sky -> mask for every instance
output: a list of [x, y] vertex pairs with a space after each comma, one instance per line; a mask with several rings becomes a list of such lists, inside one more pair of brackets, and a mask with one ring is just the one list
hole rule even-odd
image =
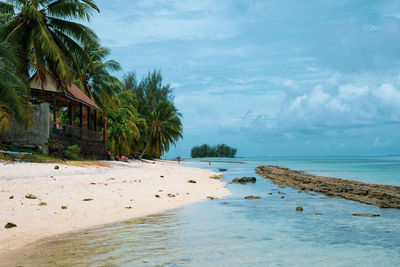
[[238, 149], [238, 156], [302, 156], [325, 155], [377, 155], [400, 154], [399, 132], [400, 128], [400, 1], [344, 0], [291, 0], [184, 0], [96, 0], [102, 13], [94, 15], [90, 24], [102, 41], [102, 45], [112, 49], [111, 58], [119, 61], [125, 71], [135, 70], [139, 78], [155, 68], [161, 70], [165, 83], [170, 83], [175, 96], [175, 104], [183, 115], [184, 138], [168, 153], [168, 157], [189, 156], [191, 148], [196, 145], [225, 143]]

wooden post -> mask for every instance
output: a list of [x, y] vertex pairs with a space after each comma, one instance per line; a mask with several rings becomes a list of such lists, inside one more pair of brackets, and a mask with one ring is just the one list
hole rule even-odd
[[53, 133], [56, 133], [56, 97], [54, 93], [53, 96]]
[[87, 118], [88, 116], [87, 121], [87, 129], [90, 130], [90, 123], [91, 117], [90, 119], [91, 115], [90, 108], [88, 105], [87, 110]]
[[97, 111], [95, 108], [94, 113], [94, 131], [97, 131]]
[[80, 109], [80, 122], [79, 127], [82, 128], [83, 128], [83, 106], [81, 102], [79, 107]]
[[73, 112], [72, 107], [73, 109], [72, 103], [71, 101], [68, 105], [68, 113], [69, 125], [71, 125], [72, 127], [73, 121]]
[[107, 120], [108, 119], [104, 118], [104, 122], [103, 135], [103, 141], [105, 145], [107, 142]]

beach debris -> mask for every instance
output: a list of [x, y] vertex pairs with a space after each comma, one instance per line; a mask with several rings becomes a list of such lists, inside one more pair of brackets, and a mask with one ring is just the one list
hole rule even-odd
[[92, 185], [96, 185], [96, 183], [94, 182], [89, 183]]
[[296, 206], [296, 211], [298, 211], [302, 212], [303, 211], [303, 207], [299, 206], [297, 208]]
[[227, 171], [227, 169], [225, 168], [219, 168], [219, 171], [222, 172]]
[[250, 195], [251, 196], [245, 196], [244, 199], [260, 199], [262, 198], [258, 196], [254, 196]]
[[90, 198], [87, 198], [83, 199], [83, 201], [92, 201], [94, 199]]
[[25, 198], [30, 199], [36, 199], [38, 198], [34, 195], [32, 194], [29, 194], [25, 195]]
[[54, 168], [54, 169], [58, 170], [59, 168], [59, 166], [57, 164]]
[[61, 205], [61, 209], [67, 209], [67, 206], [63, 205], [62, 207]]
[[217, 174], [219, 175], [213, 175], [209, 177], [212, 179], [220, 179], [225, 177], [221, 174]]
[[372, 217], [376, 217], [380, 216], [379, 214], [369, 213], [354, 213], [351, 215], [356, 216], [363, 216]]
[[47, 206], [47, 203], [45, 202], [41, 202], [37, 205], [42, 206]]
[[124, 207], [127, 209], [132, 209], [132, 206], [126, 206], [128, 207]]
[[3, 227], [7, 229], [13, 228], [18, 226], [17, 225], [13, 223], [9, 222]]
[[14, 196], [13, 195], [8, 198], [10, 199], [14, 199]]
[[217, 197], [207, 196], [207, 199], [213, 200], [218, 199]]
[[315, 213], [315, 215], [322, 216], [324, 214], [320, 213], [316, 212], [318, 213]]
[[156, 194], [155, 196], [156, 198], [160, 198], [160, 195]]
[[168, 194], [167, 196], [170, 197], [177, 197], [173, 194], [169, 193]]
[[159, 192], [163, 192], [163, 190], [159, 190]]
[[164, 178], [164, 176], [162, 175], [160, 175], [160, 178]]
[[256, 183], [256, 178], [254, 177], [244, 177], [240, 178], [237, 178], [233, 179], [231, 183], [238, 183], [243, 184], [252, 183]]
[[188, 183], [198, 183], [194, 180], [188, 180]]

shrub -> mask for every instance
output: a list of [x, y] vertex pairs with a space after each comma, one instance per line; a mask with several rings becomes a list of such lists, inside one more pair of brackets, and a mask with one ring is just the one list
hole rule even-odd
[[78, 145], [75, 145], [67, 147], [67, 149], [63, 152], [65, 157], [70, 160], [78, 160], [80, 159], [79, 155], [81, 150]]

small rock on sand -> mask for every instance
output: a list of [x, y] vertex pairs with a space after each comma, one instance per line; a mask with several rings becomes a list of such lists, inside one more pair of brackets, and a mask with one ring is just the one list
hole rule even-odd
[[170, 193], [166, 196], [171, 197], [175, 197], [175, 195], [174, 194], [170, 194]]
[[61, 209], [67, 209], [67, 206], [61, 206]]
[[85, 198], [87, 199], [83, 199], [83, 201], [92, 201], [94, 199], [90, 198]]
[[9, 222], [3, 227], [7, 229], [13, 228], [18, 226], [17, 225], [13, 223]]
[[32, 194], [29, 194], [25, 195], [25, 198], [30, 199], [36, 199], [38, 198], [34, 195]]
[[47, 203], [45, 202], [41, 202], [40, 201], [39, 206], [47, 206]]
[[207, 199], [213, 200], [218, 199], [218, 198], [210, 196], [207, 196]]
[[58, 170], [59, 168], [59, 166], [57, 164], [54, 168], [54, 169]]
[[157, 198], [161, 198], [159, 197], [161, 196], [156, 194], [155, 197]]
[[188, 180], [188, 183], [198, 183], [194, 180]]

